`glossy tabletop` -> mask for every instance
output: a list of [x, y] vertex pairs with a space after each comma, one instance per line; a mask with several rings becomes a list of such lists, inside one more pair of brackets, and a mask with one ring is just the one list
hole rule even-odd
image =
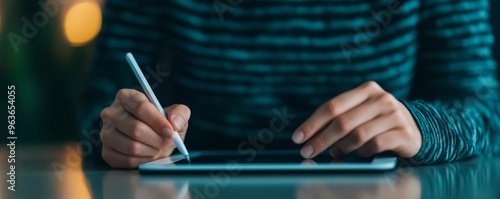
[[308, 174], [289, 175], [233, 175], [226, 173], [214, 173], [207, 175], [188, 176], [156, 175], [144, 175], [134, 170], [83, 169], [81, 157], [76, 143], [70, 143], [54, 146], [19, 146], [16, 150], [15, 193], [6, 188], [11, 185], [7, 181], [9, 171], [7, 161], [8, 151], [4, 148], [0, 151], [2, 176], [0, 194], [4, 198], [118, 198], [122, 199], [133, 198], [194, 198], [204, 199], [219, 198], [288, 198], [379, 198], [383, 199], [400, 198], [500, 198], [500, 157], [482, 157], [455, 163], [428, 166], [408, 167], [401, 164], [395, 171], [382, 173], [306, 175]]

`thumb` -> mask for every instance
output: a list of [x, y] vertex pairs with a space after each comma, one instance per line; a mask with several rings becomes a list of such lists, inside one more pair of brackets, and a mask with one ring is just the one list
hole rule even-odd
[[190, 110], [186, 105], [180, 104], [175, 104], [165, 108], [165, 113], [167, 114], [167, 118], [173, 127], [176, 132], [177, 130], [183, 139], [184, 137], [188, 126], [188, 122], [189, 120], [191, 115], [191, 111]]

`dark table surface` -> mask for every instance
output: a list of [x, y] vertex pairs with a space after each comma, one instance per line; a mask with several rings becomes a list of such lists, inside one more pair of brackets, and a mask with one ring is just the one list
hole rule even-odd
[[222, 198], [328, 198], [379, 198], [383, 199], [400, 198], [500, 198], [500, 157], [482, 157], [454, 163], [428, 166], [408, 167], [400, 166], [395, 171], [375, 174], [367, 173], [363, 174], [283, 175], [247, 175], [229, 176], [220, 174], [197, 176], [142, 175], [136, 170], [82, 169], [82, 159], [78, 154], [78, 146], [75, 142], [53, 146], [17, 146], [16, 153], [16, 192], [7, 189], [8, 185], [6, 171], [8, 172], [7, 155], [8, 151], [4, 147], [0, 150], [2, 178], [0, 196], [7, 199], [14, 198], [118, 198], [122, 199], [131, 198], [197, 198], [201, 199]]

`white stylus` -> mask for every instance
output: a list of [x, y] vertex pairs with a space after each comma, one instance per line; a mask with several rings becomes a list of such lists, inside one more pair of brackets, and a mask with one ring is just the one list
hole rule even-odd
[[[149, 99], [156, 107], [160, 112], [161, 114], [167, 118], [167, 116], [163, 108], [156, 97], [146, 79], [132, 54], [133, 53], [128, 52], [125, 57], [130, 66], [131, 66], [132, 70], [139, 81], [146, 95]], [[173, 138], [173, 140], [178, 149], [183, 156], [190, 162], [190, 159], [189, 154], [182, 140], [177, 131], [174, 131]]]

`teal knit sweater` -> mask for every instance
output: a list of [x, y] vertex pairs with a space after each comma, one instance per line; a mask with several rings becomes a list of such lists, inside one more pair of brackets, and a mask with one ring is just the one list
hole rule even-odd
[[[449, 162], [479, 155], [500, 153], [500, 119], [498, 82], [495, 76], [496, 64], [490, 55], [493, 38], [488, 20], [488, 1], [436, 0], [376, 0], [354, 1], [349, 0], [327, 1], [258, 1], [254, 0], [228, 1], [183, 0], [129, 1], [107, 0], [104, 12], [104, 18], [93, 65], [89, 71], [88, 82], [80, 114], [82, 118], [82, 138], [89, 139], [87, 133], [99, 128], [99, 114], [101, 109], [111, 104], [117, 91], [122, 88], [140, 88], [124, 58], [125, 52], [133, 52], [163, 105], [182, 103], [190, 107], [192, 116], [186, 140], [188, 148], [207, 149], [215, 146], [227, 149], [235, 149], [255, 145], [257, 149], [298, 147], [291, 143], [291, 132], [324, 102], [367, 81], [373, 80], [404, 103], [413, 116], [422, 133], [422, 148], [412, 160], [423, 164]], [[264, 138], [262, 133], [276, 118], [284, 124], [284, 129], [274, 130]], [[94, 151], [98, 159], [100, 153], [99, 144]], [[288, 114], [288, 118], [283, 119], [283, 114]], [[221, 144], [213, 145], [217, 139]]]

